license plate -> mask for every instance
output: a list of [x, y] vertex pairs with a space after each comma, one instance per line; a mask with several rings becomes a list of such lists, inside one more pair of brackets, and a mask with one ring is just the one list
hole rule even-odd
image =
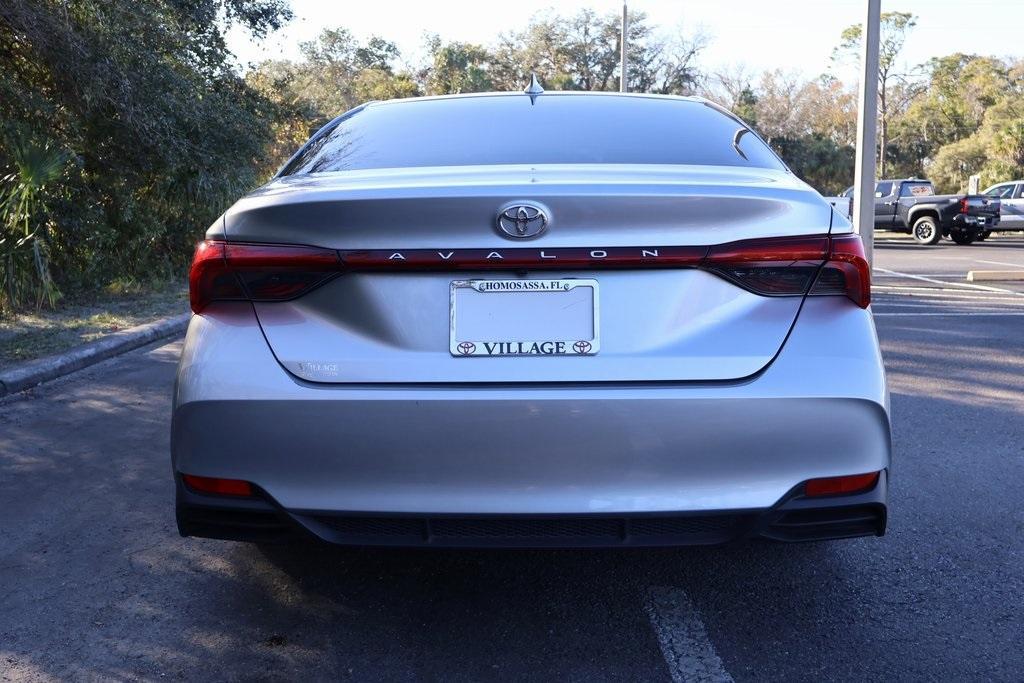
[[455, 357], [491, 356], [583, 356], [596, 354], [599, 350], [599, 328], [598, 281], [591, 279], [532, 280], [461, 280], [452, 282], [450, 292], [450, 353]]

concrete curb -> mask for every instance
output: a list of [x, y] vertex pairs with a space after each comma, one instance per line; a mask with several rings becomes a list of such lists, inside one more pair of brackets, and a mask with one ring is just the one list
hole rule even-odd
[[0, 397], [21, 391], [47, 381], [57, 378], [157, 340], [185, 331], [192, 313], [181, 315], [156, 321], [117, 332], [65, 352], [26, 362], [0, 372]]
[[1024, 270], [1001, 270], [982, 270], [978, 271], [968, 271], [966, 278], [967, 281], [1019, 281], [1024, 280]]

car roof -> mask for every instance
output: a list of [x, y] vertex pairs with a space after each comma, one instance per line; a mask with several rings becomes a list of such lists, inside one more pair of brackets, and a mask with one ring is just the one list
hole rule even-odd
[[770, 145], [745, 121], [725, 106], [701, 96], [692, 96], [645, 93], [635, 93], [616, 91], [573, 91], [569, 90], [543, 91], [539, 93], [526, 91], [500, 91], [469, 93], [463, 93], [378, 100], [366, 102], [342, 114], [337, 118], [344, 118], [360, 110], [372, 107], [408, 105], [423, 102], [451, 100], [468, 100], [480, 98], [506, 98], [511, 99], [527, 97], [536, 102], [541, 102], [546, 98], [559, 97], [614, 99], [657, 100], [694, 103], [706, 106], [731, 119], [757, 137], [770, 149]]
[[[716, 106], [704, 97], [645, 93], [625, 93], [618, 91], [560, 91], [546, 91], [532, 96], [543, 102], [543, 98], [569, 96], [576, 97], [615, 97], [639, 99], [657, 99], [696, 102]], [[367, 102], [365, 106], [390, 106], [428, 101], [502, 97], [515, 98], [531, 97], [526, 91], [493, 91], [488, 92], [462, 93], [377, 100]]]

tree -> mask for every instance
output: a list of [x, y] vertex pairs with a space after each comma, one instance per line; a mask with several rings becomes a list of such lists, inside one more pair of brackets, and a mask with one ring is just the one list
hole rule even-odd
[[987, 110], [1005, 97], [1021, 91], [1011, 78], [1007, 65], [997, 59], [963, 54], [956, 54], [931, 60], [926, 67], [927, 79], [926, 85], [895, 124], [902, 142], [901, 156], [908, 157], [920, 168], [944, 145], [961, 140], [973, 134], [980, 128]]
[[940, 147], [928, 166], [928, 170], [936, 184], [946, 191], [963, 191], [966, 187], [969, 176], [976, 173], [981, 175], [983, 183], [988, 184], [1024, 176], [1024, 108], [1019, 97], [1009, 96], [986, 110], [981, 124], [974, 134]]
[[854, 170], [854, 151], [856, 98], [852, 91], [832, 76], [823, 76], [814, 80], [806, 80], [801, 76], [776, 70], [764, 72], [757, 81], [742, 67], [735, 67], [715, 74], [703, 84], [701, 92], [706, 96], [725, 105], [757, 130], [798, 176], [825, 194], [836, 194], [851, 183]]
[[378, 36], [372, 36], [363, 44], [346, 29], [340, 27], [324, 29], [314, 40], [301, 43], [300, 48], [303, 57], [302, 61], [269, 60], [260, 64], [246, 75], [246, 84], [273, 105], [273, 138], [267, 147], [269, 163], [261, 167], [261, 174], [266, 175], [281, 164], [314, 132], [340, 114], [363, 102], [421, 95], [422, 91], [413, 74], [398, 67], [402, 55], [394, 43]]
[[889, 161], [905, 175], [930, 174], [941, 189], [955, 189], [966, 186], [968, 176], [977, 173], [994, 182], [1015, 175], [1014, 169], [1019, 169], [1013, 150], [1014, 128], [1020, 116], [1019, 102], [1024, 95], [1024, 71], [999, 59], [974, 55], [954, 54], [931, 60], [925, 67], [927, 80], [904, 113], [894, 120], [893, 128], [897, 131], [896, 142], [890, 149]]
[[812, 133], [805, 136], [777, 138], [772, 144], [773, 149], [786, 161], [794, 174], [824, 194], [836, 195], [849, 185], [854, 172], [855, 152], [853, 147], [839, 145], [833, 140], [818, 133]]
[[45, 227], [53, 281], [63, 289], [96, 288], [118, 277], [165, 277], [183, 267], [196, 237], [230, 201], [255, 184], [271, 128], [272, 108], [235, 73], [224, 35], [231, 25], [241, 25], [258, 37], [278, 28], [291, 17], [285, 0], [196, 0], [189, 2], [158, 0], [6, 0], [0, 4], [0, 175], [20, 174], [19, 149], [48, 149], [66, 158], [59, 181], [40, 185], [32, 224]]
[[488, 91], [493, 89], [493, 83], [489, 74], [490, 53], [480, 45], [458, 42], [445, 43], [436, 35], [427, 40], [431, 58], [430, 67], [424, 75], [427, 94], [450, 94]]
[[757, 108], [758, 99], [749, 85], [744, 87], [737, 95], [735, 99], [734, 104], [730, 107], [733, 112], [744, 120], [751, 126], [756, 127], [758, 119]]
[[52, 307], [60, 297], [60, 293], [50, 274], [49, 259], [48, 233], [51, 226], [46, 198], [47, 187], [63, 176], [69, 156], [61, 150], [18, 140], [9, 150], [16, 170], [0, 179], [0, 262], [3, 266], [3, 294], [0, 298], [0, 313], [16, 309], [30, 298], [35, 298], [37, 307], [45, 303]]
[[[618, 13], [603, 15], [585, 8], [573, 16], [563, 16], [550, 11], [536, 15], [523, 31], [503, 34], [493, 52], [490, 70], [494, 86], [508, 90], [522, 89], [531, 72], [536, 73], [547, 89], [558, 90], [609, 91], [619, 88], [621, 17]], [[707, 37], [700, 33], [690, 37], [679, 34], [672, 36], [660, 35], [650, 26], [643, 12], [631, 12], [629, 19], [628, 54], [629, 68], [628, 86], [631, 91], [667, 94], [689, 94], [695, 91], [700, 75], [695, 65], [697, 58], [707, 44]]]
[[[679, 95], [690, 95], [695, 93], [702, 77], [696, 66], [696, 62], [700, 54], [707, 46], [709, 40], [706, 34], [699, 32], [690, 37], [679, 34], [667, 38], [655, 36], [649, 28], [636, 42], [636, 50], [630, 49], [629, 86], [631, 91]], [[639, 20], [644, 19], [641, 13]]]
[[[879, 112], [880, 125], [879, 130], [879, 142], [878, 173], [880, 177], [885, 177], [886, 161], [886, 149], [888, 141], [888, 130], [894, 95], [889, 89], [895, 80], [903, 83], [905, 94], [907, 75], [897, 71], [897, 59], [903, 47], [908, 34], [916, 24], [916, 17], [910, 13], [900, 12], [887, 12], [880, 15], [880, 23], [878, 82]], [[859, 55], [862, 36], [862, 28], [860, 24], [850, 26], [843, 30], [839, 46], [834, 50], [833, 59], [841, 59]]]
[[929, 175], [939, 192], [961, 192], [966, 189], [968, 176], [974, 173], [984, 165], [987, 160], [983, 139], [976, 137], [968, 137], [942, 147], [929, 165]]
[[739, 114], [748, 122], [753, 118], [752, 105], [756, 98], [754, 94], [754, 77], [746, 65], [736, 64], [708, 75], [700, 84], [699, 94], [730, 109], [735, 110], [742, 105], [748, 107], [746, 114]]
[[[374, 35], [364, 44], [360, 43], [347, 28], [324, 28], [316, 39], [299, 44], [304, 60], [297, 63], [268, 62], [259, 66], [260, 71], [284, 70], [292, 74], [288, 82], [276, 84], [285, 86], [288, 97], [317, 112], [318, 116], [313, 120], [314, 128], [318, 128], [332, 118], [368, 99], [377, 99], [366, 95], [379, 91], [392, 92], [387, 82], [395, 75], [392, 65], [400, 56], [396, 44]], [[374, 72], [360, 83], [360, 77], [367, 72]], [[274, 98], [273, 92], [265, 92], [268, 97]], [[393, 92], [402, 92], [402, 88], [396, 88]]]
[[770, 143], [774, 140], [782, 138], [796, 138], [811, 133], [807, 109], [809, 104], [804, 94], [809, 84], [797, 75], [776, 70], [763, 72], [757, 87], [754, 108], [759, 133]]

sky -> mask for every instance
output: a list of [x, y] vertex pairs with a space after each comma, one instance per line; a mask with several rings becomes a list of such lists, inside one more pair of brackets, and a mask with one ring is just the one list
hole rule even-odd
[[[729, 71], [743, 64], [754, 74], [773, 68], [812, 78], [826, 70], [842, 29], [863, 20], [865, 0], [630, 0], [629, 8], [647, 13], [650, 23], [666, 33], [692, 34], [698, 28], [709, 35], [710, 43], [697, 62], [704, 72]], [[550, 9], [569, 15], [586, 6], [602, 13], [622, 12], [620, 0], [291, 0], [295, 18], [286, 28], [256, 43], [242, 30], [232, 29], [228, 43], [242, 65], [271, 58], [299, 58], [298, 43], [315, 38], [321, 29], [344, 26], [362, 40], [374, 33], [397, 43], [405, 58], [413, 63], [424, 56], [424, 34], [437, 32], [443, 39], [490, 44], [499, 33], [524, 27], [535, 13]], [[909, 11], [919, 18], [904, 48], [906, 66], [922, 63], [932, 57], [958, 52], [986, 54], [1002, 57], [1024, 56], [1024, 0], [882, 0], [882, 11]]]

